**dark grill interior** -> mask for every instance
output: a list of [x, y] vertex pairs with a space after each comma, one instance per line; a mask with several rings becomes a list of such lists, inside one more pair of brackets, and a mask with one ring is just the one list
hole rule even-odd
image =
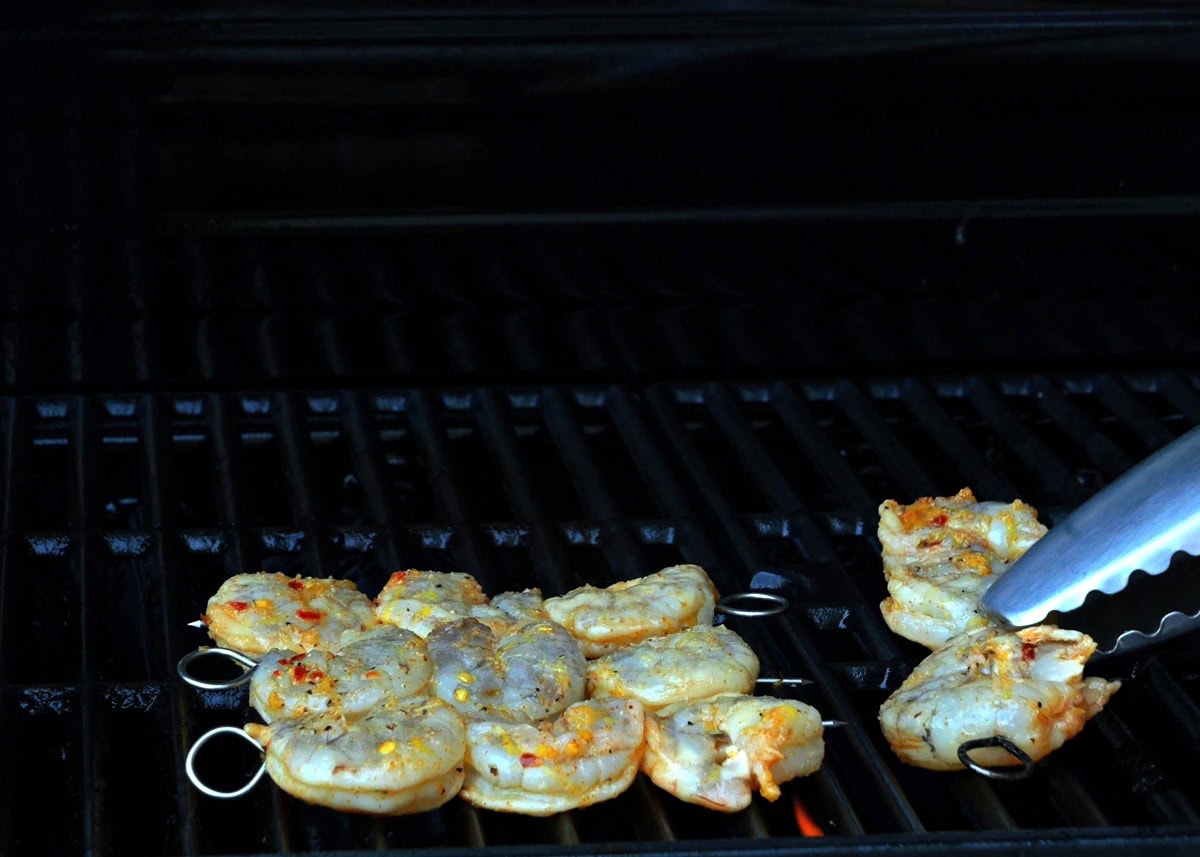
[[[982, 499], [1026, 499], [1050, 525], [1153, 450], [1200, 423], [1200, 335], [1197, 330], [1196, 20], [1186, 7], [898, 6], [682, 2], [328, 9], [316, 3], [228, 8], [36, 5], [0, 23], [0, 280], [0, 771], [0, 853], [107, 854], [394, 853], [417, 854], [869, 854], [888, 846], [914, 853], [1193, 854], [1200, 845], [1200, 655], [1194, 634], [1092, 668], [1126, 683], [1105, 712], [1021, 784], [921, 771], [898, 764], [876, 725], [877, 708], [925, 653], [884, 627], [876, 506], [971, 486]], [[541, 821], [474, 810], [458, 800], [423, 816], [375, 820], [304, 806], [265, 782], [240, 801], [205, 798], [184, 777], [185, 752], [210, 727], [247, 721], [245, 692], [197, 692], [176, 679], [175, 661], [207, 638], [188, 626], [226, 576], [259, 569], [348, 578], [373, 595], [399, 567], [470, 571], [492, 593], [535, 585], [552, 595], [584, 582], [602, 585], [684, 561], [703, 564], [724, 592], [770, 587], [793, 599], [783, 617], [728, 620], [758, 651], [766, 672], [814, 679], [795, 694], [848, 725], [830, 733], [823, 770], [730, 817], [684, 805], [642, 781], [615, 801]], [[204, 764], [214, 784], [235, 786], [256, 767], [245, 744], [214, 742]], [[793, 799], [825, 830], [820, 841], [799, 836]]]

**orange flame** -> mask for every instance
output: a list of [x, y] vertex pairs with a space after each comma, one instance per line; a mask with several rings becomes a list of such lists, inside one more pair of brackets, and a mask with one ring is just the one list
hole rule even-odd
[[806, 837], [823, 837], [824, 833], [820, 826], [813, 820], [797, 796], [792, 794], [792, 802], [794, 813], [798, 828], [801, 834]]

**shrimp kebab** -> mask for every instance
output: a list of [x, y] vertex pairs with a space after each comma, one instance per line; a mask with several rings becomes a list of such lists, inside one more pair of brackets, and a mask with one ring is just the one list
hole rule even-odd
[[1048, 530], [1037, 521], [1037, 511], [1018, 499], [1010, 504], [978, 501], [967, 487], [953, 497], [924, 497], [905, 507], [889, 499], [880, 506], [879, 536], [889, 597], [880, 605], [885, 621], [895, 632], [933, 650], [882, 706], [878, 722], [893, 751], [905, 763], [932, 770], [958, 770], [968, 767], [996, 777], [995, 768], [1023, 767], [1022, 776], [1037, 761], [1077, 734], [1119, 688], [1121, 683], [1082, 675], [1084, 666], [1097, 647], [1088, 635], [1044, 625], [1016, 630], [992, 624], [980, 606], [981, 595]]
[[[605, 588], [586, 586], [544, 601], [538, 589], [487, 596], [472, 575], [411, 569], [395, 573], [374, 600], [347, 582], [262, 573], [239, 574], [225, 581], [209, 601], [202, 623], [225, 653], [252, 670], [226, 687], [250, 683], [250, 702], [265, 723], [249, 723], [242, 732], [263, 749], [265, 770], [280, 788], [303, 801], [351, 812], [394, 815], [430, 810], [456, 797], [493, 811], [543, 816], [606, 801], [624, 792], [640, 772], [678, 799], [728, 813], [748, 806], [755, 792], [774, 801], [781, 783], [817, 771], [824, 758], [823, 723], [815, 709], [799, 701], [752, 695], [759, 678], [759, 658], [732, 629], [712, 625], [719, 593], [703, 567], [683, 564]], [[204, 792], [226, 797], [195, 780], [190, 761], [206, 735], [189, 752], [189, 775]]]

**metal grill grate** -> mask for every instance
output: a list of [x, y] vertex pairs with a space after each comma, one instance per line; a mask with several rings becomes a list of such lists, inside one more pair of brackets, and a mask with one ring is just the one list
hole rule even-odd
[[[963, 379], [384, 389], [8, 397], [1, 401], [5, 465], [0, 763], [5, 771], [1, 844], [6, 852], [215, 854], [290, 851], [414, 850], [425, 853], [543, 848], [550, 854], [621, 849], [783, 852], [801, 847], [789, 800], [795, 794], [829, 835], [824, 845], [852, 854], [887, 843], [982, 850], [1068, 839], [1070, 848], [1092, 847], [1096, 838], [1183, 851], [1199, 843], [1196, 640], [1187, 638], [1106, 670], [1129, 679], [1104, 714], [1020, 785], [918, 771], [898, 764], [884, 745], [874, 714], [922, 653], [886, 630], [877, 611], [883, 584], [873, 532], [878, 500], [973, 486], [981, 496], [1022, 496], [1050, 522], [1161, 443], [1200, 423], [1200, 380], [1176, 373]], [[827, 763], [817, 775], [787, 786], [783, 800], [728, 817], [688, 807], [642, 783], [612, 803], [542, 821], [472, 810], [460, 802], [416, 818], [374, 821], [304, 806], [265, 784], [238, 802], [204, 799], [182, 777], [182, 756], [193, 739], [212, 725], [245, 722], [245, 697], [180, 687], [172, 663], [204, 639], [187, 626], [222, 579], [238, 570], [259, 568], [349, 578], [371, 593], [398, 567], [457, 569], [475, 573], [489, 591], [534, 585], [555, 593], [586, 581], [600, 585], [683, 560], [704, 564], [723, 591], [781, 582], [797, 604], [784, 618], [730, 621], [760, 653], [765, 668], [816, 679], [800, 696], [850, 725], [829, 735]], [[47, 794], [59, 809], [54, 826], [40, 821]]]

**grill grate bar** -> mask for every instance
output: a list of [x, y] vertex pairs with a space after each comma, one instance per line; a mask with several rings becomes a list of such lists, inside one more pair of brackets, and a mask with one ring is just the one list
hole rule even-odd
[[383, 484], [377, 464], [385, 460], [379, 441], [380, 431], [371, 411], [365, 403], [363, 394], [345, 391], [339, 398], [339, 406], [343, 416], [341, 427], [345, 433], [350, 447], [353, 471], [362, 487], [368, 516], [380, 529], [373, 540], [382, 565], [391, 570], [399, 570], [400, 562], [395, 545], [395, 534], [399, 533], [401, 525], [396, 509], [397, 504]]
[[1068, 400], [1059, 387], [1043, 376], [1035, 380], [1035, 389], [1038, 402], [1059, 428], [1066, 432], [1076, 446], [1086, 452], [1089, 459], [1103, 474], [1104, 479], [1110, 480], [1131, 467], [1135, 462], [1101, 431], [1073, 404]]
[[861, 514], [873, 514], [881, 500], [872, 496], [863, 483], [849, 466], [827, 434], [822, 429], [805, 401], [806, 395], [791, 382], [774, 384], [771, 389], [771, 398], [773, 406], [806, 458], [821, 475], [826, 489], [841, 496], [848, 507]]
[[1166, 824], [1195, 824], [1200, 822], [1200, 815], [1189, 800], [1166, 776], [1161, 760], [1143, 746], [1124, 719], [1112, 712], [1108, 712], [1109, 716], [1097, 719], [1088, 727], [1097, 729], [1112, 747], [1112, 761], [1127, 773], [1132, 784], [1132, 793], [1138, 796], [1156, 822]]
[[477, 392], [480, 404], [478, 420], [485, 439], [496, 461], [518, 520], [530, 526], [529, 548], [539, 581], [543, 581], [547, 591], [566, 592], [579, 584], [570, 580], [563, 571], [567, 566], [556, 528], [550, 524], [550, 518], [539, 501], [529, 476], [530, 470], [522, 461], [514, 442], [509, 415], [502, 412], [501, 404], [491, 392], [486, 390]]
[[[90, 412], [90, 401], [82, 397], [74, 397], [69, 404], [68, 427], [68, 444], [73, 454], [71, 502], [76, 519], [86, 526], [90, 521], [90, 490], [89, 465], [92, 459], [90, 452], [96, 438]], [[78, 618], [81, 635], [81, 661], [82, 679], [78, 702], [82, 723], [89, 724], [96, 722], [93, 700], [93, 676], [97, 675], [94, 647], [88, 644], [91, 638], [92, 608], [100, 602], [91, 595], [90, 576], [82, 574], [82, 569], [89, 568], [91, 547], [87, 539], [81, 539], [73, 551], [73, 560], [80, 570]], [[81, 784], [85, 797], [82, 808], [82, 829], [84, 847], [89, 853], [97, 849], [103, 810], [97, 803], [102, 797], [95, 776], [102, 763], [92, 729], [84, 728], [80, 736]]]
[[1046, 764], [1045, 779], [1048, 797], [1058, 814], [1072, 827], [1107, 827], [1111, 823], [1076, 775], [1062, 766]]
[[[1000, 474], [994, 466], [987, 462], [975, 444], [971, 443], [926, 385], [918, 381], [910, 380], [903, 384], [902, 399], [911, 412], [935, 440], [939, 449], [953, 464], [953, 469], [962, 474], [960, 481], [972, 487], [977, 497], [998, 498], [1016, 498], [1019, 493], [1010, 480]], [[944, 491], [952, 490], [950, 486], [945, 486]]]
[[1176, 373], [1170, 373], [1160, 378], [1157, 387], [1171, 404], [1181, 412], [1188, 424], [1193, 425], [1200, 424], [1200, 397], [1197, 393], [1195, 384], [1190, 384]]
[[[143, 396], [140, 400], [140, 426], [146, 475], [143, 481], [147, 507], [145, 521], [147, 526], [162, 533], [164, 528], [164, 509], [177, 507], [165, 462], [164, 436], [170, 438], [169, 428], [164, 434], [162, 426], [168, 422], [160, 413], [163, 402], [155, 396]], [[176, 635], [167, 624], [171, 621], [169, 582], [166, 569], [173, 567], [167, 556], [165, 537], [154, 539], [150, 551], [150, 564], [161, 571], [157, 576], [157, 594], [161, 604], [164, 626], [158, 629], [161, 646], [155, 649], [166, 654], [176, 651], [173, 641]], [[198, 842], [195, 820], [197, 793], [188, 787], [175, 790], [175, 803], [178, 826], [176, 833], [184, 853], [196, 853]], [[189, 731], [181, 706], [169, 705], [167, 714], [170, 734], [180, 736], [183, 740], [170, 742], [174, 771], [184, 770], [185, 747], [190, 746]], [[145, 678], [152, 679], [155, 674], [150, 672]]]
[[1012, 816], [998, 798], [991, 784], [977, 777], [959, 777], [954, 789], [954, 794], [964, 813], [978, 828], [992, 830], [1012, 830], [1018, 827]]
[[1100, 400], [1129, 428], [1132, 434], [1145, 444], [1143, 455], [1147, 455], [1153, 450], [1166, 445], [1175, 439], [1175, 435], [1158, 420], [1150, 412], [1134, 395], [1126, 384], [1112, 376], [1103, 376], [1095, 385], [1095, 392]]
[[852, 382], [841, 382], [837, 388], [836, 403], [842, 408], [869, 443], [879, 461], [898, 482], [905, 497], [918, 497], [937, 493], [937, 483], [926, 469], [890, 429], [858, 385]]
[[486, 569], [486, 549], [476, 528], [470, 526], [462, 486], [452, 477], [453, 469], [444, 434], [438, 430], [427, 394], [421, 391], [412, 391], [407, 398], [412, 429], [420, 450], [428, 463], [431, 487], [434, 494], [438, 517], [451, 523], [455, 529], [454, 555], [461, 568]]
[[280, 443], [283, 469], [287, 485], [287, 492], [293, 507], [294, 520], [300, 527], [311, 546], [307, 552], [316, 570], [315, 576], [324, 577], [332, 576], [333, 563], [329, 556], [329, 544], [316, 529], [316, 512], [310, 487], [315, 483], [311, 461], [306, 453], [307, 445], [302, 439], [307, 440], [307, 435], [291, 396], [286, 394], [276, 394], [271, 399], [271, 407], [276, 434]]
[[1076, 505], [1086, 498], [1086, 493], [1069, 469], [1039, 436], [1029, 429], [991, 385], [977, 379], [968, 383], [967, 394], [972, 405], [993, 430], [996, 436], [1009, 447], [1026, 466], [1026, 472], [1039, 480], [1042, 491], [1051, 496], [1057, 496], [1070, 505]]

